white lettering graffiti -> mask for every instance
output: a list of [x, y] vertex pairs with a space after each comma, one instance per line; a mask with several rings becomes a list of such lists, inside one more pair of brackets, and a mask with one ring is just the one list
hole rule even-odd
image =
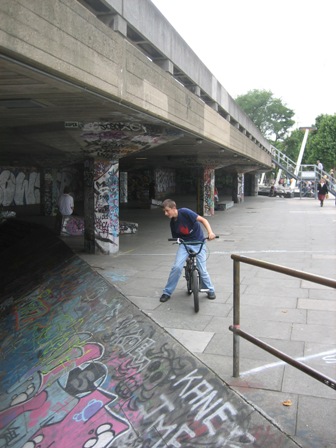
[[0, 205], [6, 206], [17, 205], [40, 204], [40, 174], [34, 171], [29, 173], [21, 172], [14, 173], [8, 170], [3, 170], [0, 174]]

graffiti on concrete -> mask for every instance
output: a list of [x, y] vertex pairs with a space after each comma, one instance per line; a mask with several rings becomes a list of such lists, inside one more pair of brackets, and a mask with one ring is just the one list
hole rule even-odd
[[43, 194], [41, 194], [41, 173], [34, 168], [28, 167], [12, 168], [0, 168], [0, 205], [5, 207], [10, 206], [12, 207], [17, 206], [36, 205], [41, 203], [41, 195], [43, 199], [44, 213], [46, 216], [55, 215], [57, 210], [57, 201], [65, 186], [69, 186], [77, 201], [82, 200], [83, 196], [82, 173], [76, 166], [59, 169], [45, 169], [43, 173]]
[[120, 234], [132, 234], [137, 232], [138, 228], [138, 223], [136, 223], [125, 221], [121, 221], [120, 224]]
[[69, 216], [67, 217], [63, 217], [62, 221], [61, 234], [63, 236], [80, 236], [84, 235], [84, 217], [76, 216]]
[[82, 147], [83, 154], [93, 157], [103, 157], [109, 159], [118, 159], [131, 153], [146, 149], [148, 149], [178, 138], [182, 135], [179, 131], [169, 131], [163, 127], [146, 123], [126, 122], [92, 122], [83, 124], [81, 136], [86, 145]]
[[40, 173], [32, 168], [16, 168], [4, 169], [0, 168], [0, 205], [5, 206], [15, 206], [39, 204], [40, 202]]
[[[85, 226], [84, 221], [84, 217], [78, 216], [70, 216], [68, 217], [63, 217], [62, 222], [61, 232], [61, 236], [83, 236], [84, 234]], [[138, 228], [138, 223], [134, 223], [126, 221], [121, 221], [119, 227], [119, 234], [132, 234], [137, 232]]]
[[163, 193], [166, 194], [175, 192], [176, 181], [175, 174], [175, 170], [167, 169], [156, 169], [154, 175], [155, 175], [155, 179], [156, 191], [159, 195]]
[[119, 179], [120, 179], [119, 183], [120, 195], [120, 203], [127, 203], [128, 201], [128, 173], [126, 172], [120, 172], [119, 175]]
[[214, 170], [210, 168], [205, 168], [203, 174], [203, 187], [204, 207], [204, 211], [203, 209], [204, 216], [210, 216], [214, 214]]
[[100, 253], [108, 254], [117, 251], [119, 243], [119, 167], [118, 163], [102, 160], [95, 160], [94, 163], [94, 221], [95, 243]]
[[[249, 409], [203, 365], [148, 319], [81, 259], [73, 257], [49, 272], [43, 282], [25, 294], [15, 294], [6, 301], [6, 310], [1, 319], [0, 336], [1, 346], [0, 433], [0, 447], [41, 447], [70, 448], [75, 447], [96, 448], [121, 447], [129, 448], [198, 447], [253, 447], [258, 442], [269, 447], [281, 446], [272, 434], [255, 425]], [[18, 283], [14, 291], [22, 291]]]

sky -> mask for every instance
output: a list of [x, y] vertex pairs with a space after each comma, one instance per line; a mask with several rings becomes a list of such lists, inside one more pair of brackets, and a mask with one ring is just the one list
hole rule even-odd
[[317, 116], [324, 114], [336, 114], [336, 2], [332, 0], [284, 0], [280, 2], [273, 0], [151, 0], [233, 98], [255, 89], [272, 91], [274, 98], [280, 98], [283, 104], [295, 112], [295, 124], [293, 128], [313, 125]]

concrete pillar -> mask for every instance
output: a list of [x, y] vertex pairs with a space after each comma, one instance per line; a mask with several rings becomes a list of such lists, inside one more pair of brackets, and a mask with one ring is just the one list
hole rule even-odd
[[126, 37], [127, 35], [127, 23], [125, 19], [121, 16], [118, 14], [117, 14], [113, 16], [113, 27], [112, 25], [113, 30], [118, 32], [124, 36]]
[[215, 175], [215, 170], [212, 168], [201, 168], [199, 171], [199, 179], [198, 198], [197, 202], [198, 206], [197, 212], [202, 216], [214, 216], [214, 197]]
[[234, 203], [239, 203], [244, 201], [244, 174], [242, 173], [237, 173], [233, 178], [232, 199]]
[[164, 59], [162, 60], [158, 60], [154, 62], [160, 67], [167, 72], [171, 74], [174, 74], [174, 64], [168, 59]]
[[99, 159], [88, 159], [84, 164], [84, 188], [85, 192], [84, 199], [84, 216], [85, 222], [84, 245], [85, 249], [88, 253], [109, 254], [118, 252], [119, 248], [119, 166], [118, 162]]
[[41, 171], [41, 214], [45, 216], [55, 216], [57, 213], [57, 205], [60, 192], [57, 183], [57, 170], [53, 168], [46, 168]]
[[44, 216], [50, 216], [54, 215], [53, 194], [53, 177], [51, 169], [43, 169], [41, 172], [41, 214]]
[[126, 172], [120, 172], [120, 179], [119, 183], [120, 195], [120, 203], [127, 203], [128, 201], [128, 173]]
[[258, 175], [253, 175], [253, 174], [249, 176], [251, 180], [251, 184], [250, 193], [251, 196], [258, 196]]
[[240, 202], [244, 202], [245, 190], [245, 178], [244, 173], [242, 173], [238, 175], [238, 193]]

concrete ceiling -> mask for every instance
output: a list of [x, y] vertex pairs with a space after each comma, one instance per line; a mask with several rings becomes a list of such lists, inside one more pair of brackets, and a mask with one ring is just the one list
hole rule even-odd
[[[57, 78], [38, 69], [0, 55], [0, 166], [20, 166], [25, 165], [45, 167], [63, 166], [81, 162], [89, 156], [101, 156], [119, 160], [121, 170], [143, 169], [147, 167], [160, 167], [209, 166], [216, 168], [225, 167], [230, 171], [261, 171], [263, 167], [257, 165], [255, 161], [244, 159], [228, 149], [204, 140], [200, 140], [197, 136], [175, 128], [157, 119], [95, 92], [90, 92], [82, 86]], [[103, 124], [98, 135], [92, 123]]]

